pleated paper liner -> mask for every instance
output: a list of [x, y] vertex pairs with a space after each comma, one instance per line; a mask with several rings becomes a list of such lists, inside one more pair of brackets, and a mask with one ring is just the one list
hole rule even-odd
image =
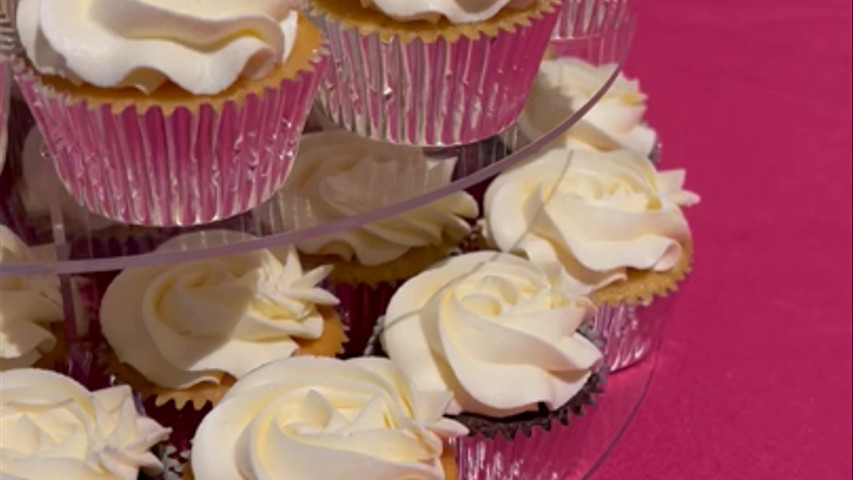
[[73, 85], [66, 81], [37, 74], [24, 58], [13, 59], [15, 75], [41, 129], [62, 181], [75, 199], [96, 214], [125, 223], [154, 226], [185, 226], [211, 222], [247, 211], [273, 195], [281, 187], [290, 171], [302, 129], [327, 62], [327, 54], [320, 35], [305, 18], [300, 17], [299, 37], [288, 61], [263, 80], [241, 80], [228, 90], [216, 96], [192, 96], [172, 84], [160, 89], [151, 97], [131, 89], [115, 90]]
[[377, 266], [367, 266], [352, 262], [347, 262], [334, 255], [301, 255], [302, 264], [308, 269], [330, 264], [335, 268], [324, 284], [325, 288], [333, 293], [341, 301], [339, 308], [346, 326], [348, 339], [345, 349], [347, 357], [358, 356], [362, 354], [374, 330], [377, 320], [384, 314], [392, 296], [403, 282], [451, 255], [458, 247], [459, 240], [445, 236], [442, 245], [413, 248], [400, 258], [386, 264]]
[[593, 293], [591, 297], [597, 306], [594, 324], [595, 332], [606, 341], [607, 347], [605, 351], [608, 365], [615, 371], [627, 368], [642, 360], [652, 352], [660, 339], [664, 325], [670, 319], [680, 294], [681, 287], [691, 271], [693, 258], [693, 245], [691, 241], [683, 243], [683, 253], [677, 265], [671, 270], [663, 272], [628, 270], [628, 281], [613, 284]]
[[558, 3], [550, 0], [536, 0], [527, 8], [518, 10], [506, 8], [493, 18], [477, 24], [454, 25], [444, 20], [434, 23], [424, 21], [397, 22], [374, 10], [365, 8], [356, 0], [313, 0], [305, 9], [328, 37], [333, 61], [323, 80], [318, 97], [319, 103], [333, 122], [363, 136], [395, 143], [426, 146], [445, 146], [472, 143], [497, 134], [512, 124], [522, 111], [558, 14]]

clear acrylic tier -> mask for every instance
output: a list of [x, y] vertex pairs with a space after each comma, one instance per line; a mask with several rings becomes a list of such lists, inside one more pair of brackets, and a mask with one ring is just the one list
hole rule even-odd
[[[532, 136], [518, 124], [482, 142], [454, 147], [421, 148], [418, 155], [451, 171], [449, 181], [439, 182], [414, 179], [392, 189], [366, 188], [360, 193], [372, 208], [344, 218], [328, 219], [313, 215], [288, 183], [269, 200], [248, 212], [209, 224], [186, 227], [157, 228], [120, 224], [87, 212], [68, 194], [55, 172], [52, 159], [46, 151], [24, 101], [14, 91], [7, 62], [0, 69], [0, 119], [8, 117], [8, 138], [0, 137], [0, 148], [8, 144], [8, 153], [0, 156], [0, 221], [40, 253], [17, 263], [0, 263], [0, 276], [59, 275], [67, 319], [64, 330], [69, 342], [69, 353], [59, 369], [94, 389], [115, 380], [105, 374], [98, 351], [101, 340], [93, 331], [99, 300], [86, 291], [103, 289], [119, 270], [168, 265], [278, 247], [380, 221], [429, 204], [457, 192], [466, 191], [481, 200], [490, 181], [504, 171], [527, 160], [578, 124], [615, 82], [630, 51], [636, 22], [635, 3], [628, 0], [565, 0], [565, 10], [547, 55], [554, 57], [571, 57], [608, 69], [598, 85], [591, 89], [585, 102], [544, 132]], [[645, 360], [608, 378], [603, 395], [573, 419], [567, 446], [562, 452], [564, 480], [591, 478], [631, 421], [642, 401], [657, 365], [657, 342], [644, 348]], [[563, 480], [557, 477], [537, 474], [535, 465], [502, 464], [500, 458], [493, 458], [493, 468], [468, 475], [460, 464], [462, 480]], [[250, 234], [211, 239], [207, 244], [174, 245], [166, 251], [156, 250], [161, 244], [186, 232], [224, 230]], [[316, 107], [306, 131], [327, 130], [332, 125]], [[9, 45], [8, 21], [0, 18], [0, 44]], [[378, 184], [366, 178], [366, 185]]]
[[[586, 101], [572, 110], [571, 115], [550, 126], [552, 131], [529, 139], [516, 124], [498, 135], [478, 143], [455, 147], [422, 149], [425, 159], [454, 163], [452, 178], [445, 183], [411, 181], [391, 194], [381, 189], [363, 192], [373, 209], [349, 217], [331, 220], [316, 217], [298, 200], [289, 182], [263, 205], [240, 215], [210, 224], [179, 228], [153, 228], [123, 225], [90, 213], [76, 202], [65, 190], [54, 171], [52, 159], [31, 134], [34, 122], [21, 98], [13, 92], [9, 110], [9, 158], [0, 178], [4, 211], [0, 211], [0, 220], [31, 244], [53, 244], [56, 250], [53, 258], [42, 258], [26, 263], [0, 265], [0, 274], [58, 273], [63, 274], [108, 271], [210, 258], [292, 243], [353, 228], [394, 216], [463, 190], [482, 193], [488, 182], [503, 171], [529, 158], [572, 127], [595, 105], [616, 79], [629, 53], [634, 30], [633, 16], [625, 16], [623, 2], [574, 2], [570, 5], [587, 5], [586, 9], [571, 7], [580, 25], [592, 30], [589, 35], [553, 40], [548, 55], [575, 58], [608, 70], [598, 85], [590, 90]], [[153, 248], [167, 239], [189, 231], [218, 228], [241, 231], [253, 235], [254, 239], [237, 242], [217, 242], [216, 246], [194, 246], [167, 252], [152, 252]], [[309, 129], [329, 128], [329, 122], [316, 108], [309, 122]], [[618, 27], [605, 32], [599, 24], [611, 14]], [[131, 239], [123, 248], [105, 248], [105, 244], [115, 243], [117, 239]], [[4, 81], [10, 82], [7, 65]], [[601, 4], [600, 11], [588, 6]]]

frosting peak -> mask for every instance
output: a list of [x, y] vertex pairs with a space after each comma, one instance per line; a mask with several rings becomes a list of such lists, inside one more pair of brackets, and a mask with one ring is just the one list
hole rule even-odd
[[[596, 66], [576, 58], [560, 58], [543, 61], [526, 107], [519, 119], [519, 125], [523, 133], [530, 139], [537, 139], [551, 130], [588, 102], [618, 68], [615, 64]], [[641, 123], [646, 110], [646, 95], [640, 90], [639, 81], [629, 79], [620, 73], [611, 87], [583, 118], [567, 132], [566, 139], [571, 147], [590, 148], [600, 150], [613, 150], [627, 148], [648, 156], [656, 146], [657, 136], [653, 130]]]
[[297, 17], [295, 0], [231, 0], [186, 2], [167, 0], [20, 0], [17, 23], [28, 57], [39, 72], [48, 75], [57, 75], [79, 84], [84, 82], [100, 87], [112, 88], [133, 87], [147, 93], [153, 92], [169, 80], [193, 94], [210, 95], [226, 90], [240, 77], [254, 79], [264, 77], [287, 58], [295, 40]]
[[260, 368], [236, 383], [212, 412], [204, 419], [195, 437], [191, 459], [194, 473], [200, 478], [216, 478], [222, 480], [255, 480], [277, 478], [293, 480], [323, 480], [356, 477], [360, 480], [443, 480], [445, 476], [440, 462], [445, 440], [468, 433], [464, 427], [453, 421], [442, 417], [449, 398], [445, 395], [432, 395], [419, 390], [387, 359], [365, 357], [347, 361], [302, 357], [278, 361]]
[[[104, 334], [119, 359], [131, 365], [149, 380], [160, 386], [181, 389], [203, 382], [219, 382], [224, 372], [239, 379], [253, 369], [270, 361], [293, 355], [299, 347], [297, 339], [310, 340], [321, 338], [324, 328], [324, 319], [317, 307], [337, 305], [338, 301], [333, 295], [317, 287], [331, 270], [324, 266], [304, 274], [294, 249], [289, 247], [280, 252], [261, 250], [235, 256], [170, 266], [123, 271], [110, 285], [102, 301], [101, 318]], [[232, 232], [207, 232], [178, 237], [160, 247], [169, 250], [174, 244], [192, 242], [203, 243], [205, 238], [245, 237]]]
[[[61, 322], [64, 318], [59, 280], [56, 276], [25, 275], [21, 276], [0, 276], [0, 338], [0, 371], [33, 366], [48, 352], [56, 346], [56, 339], [48, 325], [52, 323]], [[14, 263], [38, 261], [38, 252], [30, 248], [10, 230], [0, 224], [0, 263]]]
[[585, 295], [614, 282], [626, 279], [627, 269], [668, 271], [677, 264], [683, 253], [684, 243], [690, 239], [690, 231], [680, 207], [695, 205], [700, 199], [694, 194], [684, 190], [685, 174], [682, 170], [657, 172], [648, 157], [628, 150], [601, 152], [583, 150], [551, 149], [529, 163], [508, 171], [497, 178], [487, 191], [485, 220], [489, 239], [504, 251], [520, 252], [555, 275], [565, 269], [573, 291]]
[[537, 0], [381, 0], [361, 0], [361, 4], [365, 7], [372, 7], [399, 21], [408, 21], [425, 20], [437, 23], [442, 17], [455, 24], [482, 22], [494, 16], [502, 9], [506, 7], [515, 8], [525, 8]]
[[421, 390], [452, 394], [453, 400], [448, 410], [452, 415], [466, 412], [502, 418], [537, 409], [541, 402], [553, 409], [559, 409], [580, 391], [590, 376], [592, 368], [601, 358], [601, 352], [576, 330], [592, 313], [591, 303], [585, 299], [573, 297], [559, 279], [551, 279], [535, 265], [523, 258], [497, 252], [478, 252], [452, 258], [435, 266], [405, 283], [392, 298], [384, 320], [383, 346], [390, 356]]
[[[339, 220], [365, 213], [411, 198], [414, 192], [427, 191], [447, 185], [451, 180], [456, 161], [448, 160], [431, 160], [424, 157], [421, 149], [380, 143], [345, 132], [324, 132], [304, 135], [295, 169], [291, 176], [289, 192], [296, 197], [291, 203], [305, 207], [292, 209], [314, 217], [299, 224]], [[396, 216], [332, 235], [316, 237], [296, 243], [301, 252], [314, 255], [335, 255], [347, 261], [356, 260], [364, 266], [377, 266], [396, 260], [415, 247], [441, 246], [447, 237], [456, 244], [471, 231], [466, 218], [476, 218], [479, 209], [475, 200], [466, 192], [458, 192], [425, 206], [408, 211]]]
[[155, 445], [168, 437], [169, 431], [152, 420], [138, 415], [130, 387], [122, 386], [91, 392], [73, 380], [53, 372], [42, 370], [23, 369], [0, 373], [0, 444], [0, 477], [27, 480], [58, 478], [73, 480], [92, 480], [103, 479], [136, 480], [141, 469], [153, 474], [162, 470], [162, 465], [149, 450]]

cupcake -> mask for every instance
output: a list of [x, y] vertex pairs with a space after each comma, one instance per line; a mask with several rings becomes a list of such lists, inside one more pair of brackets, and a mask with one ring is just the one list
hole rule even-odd
[[168, 436], [169, 430], [137, 412], [130, 387], [122, 386], [91, 392], [72, 379], [50, 371], [30, 369], [23, 369], [0, 373], [0, 423], [3, 433], [0, 443], [0, 477], [27, 480], [59, 479], [76, 480], [100, 479], [137, 480], [141, 471], [152, 476], [162, 471], [162, 464], [150, 450]]
[[690, 270], [693, 252], [690, 229], [681, 209], [698, 203], [699, 197], [683, 189], [686, 173], [682, 170], [658, 172], [647, 157], [629, 150], [602, 152], [583, 150], [551, 149], [529, 163], [506, 172], [497, 178], [487, 191], [485, 207], [485, 229], [489, 242], [503, 251], [521, 254], [549, 271], [551, 275], [567, 275], [570, 289], [577, 294], [588, 295], [599, 307], [595, 328], [607, 343], [609, 360], [614, 368], [626, 366], [647, 350], [654, 339], [646, 330], [650, 324], [658, 324], [660, 319], [637, 319], [637, 317], [657, 312], [662, 306], [651, 307], [653, 303], [663, 302], [675, 292]]
[[[167, 266], [124, 270], [107, 288], [101, 303], [100, 320], [103, 335], [111, 351], [108, 360], [112, 372], [159, 406], [172, 402], [178, 411], [190, 403], [197, 411], [216, 403], [234, 382], [256, 368], [271, 361], [296, 355], [336, 355], [344, 342], [343, 327], [334, 308], [338, 301], [333, 295], [317, 287], [332, 268], [327, 266], [304, 272], [293, 247], [280, 250], [259, 250], [239, 255]], [[249, 240], [247, 235], [222, 231], [211, 231], [176, 237], [160, 247], [161, 252], [183, 246], [198, 248], [218, 242], [230, 243]]]
[[61, 179], [76, 200], [101, 216], [128, 223], [159, 226], [188, 225], [211, 222], [249, 210], [273, 194], [284, 183], [325, 62], [321, 34], [299, 13], [294, 0], [203, 2], [153, 2], [141, 0], [110, 2], [21, 0], [16, 22], [25, 53], [12, 61], [16, 77], [46, 139]]
[[[527, 104], [518, 122], [521, 132], [531, 141], [538, 139], [555, 128], [589, 102], [619, 68], [616, 64], [596, 66], [577, 58], [565, 58], [547, 59], [542, 63]], [[608, 151], [622, 149], [630, 149], [647, 156], [651, 155], [657, 144], [657, 134], [642, 122], [646, 109], [646, 96], [641, 90], [638, 81], [628, 79], [620, 72], [604, 95], [563, 137], [562, 143], [573, 147]]]
[[456, 478], [452, 449], [446, 447], [448, 441], [467, 432], [463, 426], [442, 416], [450, 396], [420, 390], [386, 359], [365, 357], [346, 361], [315, 358], [296, 358], [279, 361], [260, 368], [239, 381], [203, 421], [194, 440], [191, 456], [192, 471], [197, 479], [254, 480], [272, 478], [309, 480], [352, 479], [365, 480], [452, 480]]
[[[600, 381], [599, 365], [602, 355], [596, 345], [579, 332], [579, 328], [592, 317], [593, 309], [588, 299], [574, 296], [561, 278], [553, 279], [532, 262], [511, 254], [483, 251], [448, 259], [408, 281], [395, 294], [384, 317], [381, 341], [386, 354], [412, 381], [416, 388], [435, 395], [451, 395], [448, 414], [466, 426], [472, 434], [458, 442], [459, 457], [467, 459], [462, 478], [480, 478], [496, 458], [518, 470], [520, 478], [565, 478], [564, 463], [559, 457], [567, 442], [570, 414], [588, 404]], [[551, 445], [552, 457], [537, 452], [543, 441]], [[524, 460], [530, 455], [537, 459], [534, 466]]]
[[[329, 277], [329, 288], [340, 298], [350, 330], [349, 352], [361, 353], [379, 316], [397, 285], [448, 255], [471, 231], [471, 221], [480, 214], [476, 201], [468, 193], [460, 192], [445, 197], [435, 202], [382, 220], [328, 235], [313, 236], [295, 243], [306, 266], [330, 265], [335, 267]], [[339, 221], [387, 207], [449, 184], [455, 165], [454, 159], [430, 160], [418, 148], [385, 144], [339, 131], [304, 135], [296, 168], [284, 194], [268, 210], [269, 219], [279, 230], [292, 230]]]
[[433, 2], [420, 0], [309, 0], [307, 11], [329, 38], [333, 63], [323, 80], [319, 95], [319, 103], [334, 122], [361, 135], [390, 142], [424, 146], [455, 145], [475, 142], [497, 134], [515, 121], [522, 109], [556, 21], [560, 3], [555, 0], [491, 0], [476, 2]]
[[[26, 275], [16, 276], [3, 274], [0, 278], [0, 339], [0, 371], [35, 366], [49, 368], [62, 359], [66, 347], [63, 332], [64, 312], [59, 280], [56, 276], [44, 275]], [[45, 253], [39, 249], [31, 249], [7, 227], [0, 225], [0, 263], [26, 263], [40, 261]]]

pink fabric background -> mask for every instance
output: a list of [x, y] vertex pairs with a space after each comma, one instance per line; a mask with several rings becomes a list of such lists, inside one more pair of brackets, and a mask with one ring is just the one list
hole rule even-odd
[[690, 213], [698, 247], [696, 271], [673, 321], [667, 328], [659, 369], [637, 418], [593, 480], [622, 479], [851, 479], [851, 317], [851, 0], [643, 0], [640, 29], [628, 74], [640, 78], [651, 99], [650, 122], [663, 134], [665, 164], [688, 167], [688, 186], [703, 195], [704, 203]]

